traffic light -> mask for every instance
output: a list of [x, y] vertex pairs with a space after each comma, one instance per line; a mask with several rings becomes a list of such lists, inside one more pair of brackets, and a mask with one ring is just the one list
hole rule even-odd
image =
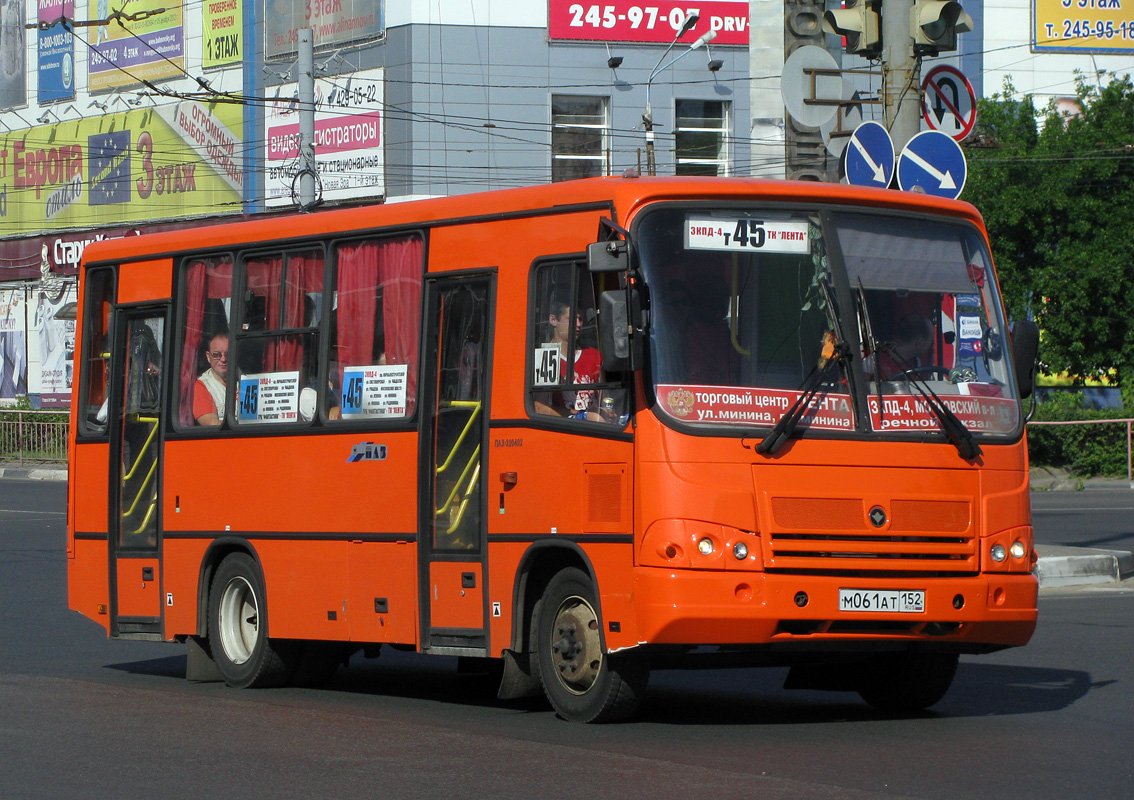
[[914, 41], [914, 51], [916, 55], [935, 54], [946, 51], [957, 50], [957, 33], [973, 31], [973, 20], [963, 9], [960, 3], [953, 0], [915, 0], [911, 13], [910, 33]]
[[845, 37], [845, 45], [847, 53], [855, 53], [868, 58], [876, 57], [881, 54], [880, 17], [877, 7], [877, 0], [847, 0], [854, 3], [837, 10], [827, 10], [823, 16], [823, 28], [825, 32]]

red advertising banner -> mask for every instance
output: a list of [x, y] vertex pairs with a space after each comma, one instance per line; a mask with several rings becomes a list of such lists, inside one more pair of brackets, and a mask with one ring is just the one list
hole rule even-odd
[[598, 3], [549, 0], [549, 39], [554, 40], [626, 42], [631, 43], [671, 43], [689, 14], [697, 13], [700, 17], [693, 29], [682, 40], [682, 44], [690, 44], [711, 29], [718, 33], [711, 45], [749, 45], [749, 0], [712, 0], [708, 2], [661, 0], [654, 2], [638, 0], [619, 0]]
[[[657, 385], [657, 396], [661, 407], [671, 416], [680, 421], [713, 424], [738, 424], [762, 426], [774, 425], [800, 397], [802, 393], [798, 391], [761, 388], [669, 385]], [[855, 424], [849, 395], [819, 393], [810, 401], [808, 410], [800, 421], [800, 427], [831, 430], [854, 430]]]
[[[987, 389], [1000, 389], [982, 384], [968, 385], [972, 393], [968, 395], [939, 395], [940, 399], [969, 430], [975, 433], [1010, 433], [1016, 430], [1019, 419], [1019, 404], [1015, 399], [992, 396], [978, 396], [975, 391]], [[868, 402], [872, 428], [876, 431], [910, 432], [915, 431], [940, 431], [940, 423], [926, 402], [920, 397], [912, 395], [887, 395], [883, 397], [883, 413], [880, 415], [877, 395], [870, 397]]]

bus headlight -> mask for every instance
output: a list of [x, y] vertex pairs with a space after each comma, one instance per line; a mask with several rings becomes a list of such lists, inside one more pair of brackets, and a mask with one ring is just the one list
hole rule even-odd
[[712, 554], [714, 550], [714, 545], [712, 539], [705, 537], [699, 540], [697, 546], [699, 553], [705, 556], [708, 556]]
[[1018, 560], [1023, 558], [1027, 552], [1024, 543], [1020, 539], [1013, 542], [1010, 548], [1010, 553], [1012, 557]]
[[997, 563], [1002, 563], [1007, 558], [1007, 552], [1005, 547], [1001, 544], [998, 543], [993, 545], [990, 551], [990, 555], [993, 561]]
[[733, 553], [735, 558], [742, 561], [748, 557], [748, 548], [746, 544], [742, 542], [737, 542], [733, 548]]

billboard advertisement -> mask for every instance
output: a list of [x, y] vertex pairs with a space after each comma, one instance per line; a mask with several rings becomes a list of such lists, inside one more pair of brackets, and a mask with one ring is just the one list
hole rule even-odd
[[37, 233], [45, 230], [131, 225], [142, 221], [240, 212], [243, 198], [243, 119], [240, 105], [218, 104], [211, 110], [207, 104], [185, 101], [156, 108], [140, 109], [0, 133], [0, 229], [6, 235]]
[[0, 289], [0, 400], [10, 400], [27, 394], [28, 365], [27, 360], [26, 335], [25, 290], [21, 288], [15, 289]]
[[73, 370], [76, 322], [72, 315], [64, 312], [65, 308], [73, 309], [77, 299], [77, 285], [72, 281], [58, 281], [41, 287], [34, 300], [35, 315], [34, 328], [38, 333], [40, 386], [39, 391], [42, 408], [64, 408], [70, 405]]
[[1032, 51], [1107, 55], [1134, 54], [1134, 18], [1129, 7], [1118, 0], [1033, 0], [1033, 20]]
[[264, 24], [264, 54], [268, 59], [281, 58], [297, 53], [298, 31], [305, 28], [312, 29], [314, 47], [318, 50], [381, 37], [385, 30], [385, 0], [266, 0], [266, 14]]
[[125, 15], [138, 17], [133, 21], [118, 21], [90, 29], [88, 64], [89, 68], [88, 89], [92, 93], [117, 88], [140, 85], [144, 81], [156, 81], [185, 75], [183, 8], [182, 4], [170, 4], [155, 0], [109, 0], [88, 0], [87, 9], [88, 19], [105, 19], [108, 13], [121, 12]]
[[63, 17], [74, 19], [74, 0], [39, 0], [38, 11], [38, 21], [41, 27], [37, 31], [38, 64], [37, 69], [38, 80], [37, 97], [39, 105], [64, 100], [72, 100], [75, 95], [74, 66], [74, 36], [60, 21]]
[[[315, 156], [323, 199], [329, 201], [357, 198], [376, 198], [384, 194], [384, 145], [382, 107], [384, 102], [383, 69], [375, 69], [315, 81]], [[288, 84], [271, 91], [277, 98], [268, 103], [265, 117], [268, 151], [265, 187], [269, 207], [292, 204], [292, 186], [299, 169], [297, 84]]]
[[25, 0], [0, 0], [0, 109], [27, 106], [26, 87], [26, 65]]
[[639, 43], [670, 43], [681, 29], [688, 15], [695, 12], [699, 15], [698, 21], [682, 40], [683, 44], [690, 44], [709, 31], [718, 32], [711, 45], [749, 45], [749, 0], [713, 0], [692, 4], [671, 0], [643, 3], [638, 0], [616, 0], [612, 3], [580, 3], [573, 0], [549, 0], [548, 12], [549, 38], [554, 41], [597, 41]]
[[243, 0], [204, 0], [202, 11], [203, 19], [203, 69], [208, 70], [217, 69], [241, 62], [244, 50], [243, 35]]

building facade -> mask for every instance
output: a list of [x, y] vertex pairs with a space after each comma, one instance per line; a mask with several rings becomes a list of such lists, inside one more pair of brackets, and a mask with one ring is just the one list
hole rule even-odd
[[298, 200], [298, 31], [311, 29], [315, 53], [317, 200], [325, 204], [404, 200], [622, 172], [632, 167], [646, 173], [650, 148], [659, 174], [750, 174], [748, 56], [749, 0], [713, 0], [698, 5], [696, 22], [685, 26], [694, 9], [676, 2], [595, 4], [501, 0], [421, 3], [397, 0], [200, 0], [169, 8], [156, 0], [0, 0], [0, 313], [0, 353], [23, 353], [4, 358], [0, 381], [0, 403], [26, 394], [35, 406], [67, 403], [75, 269], [89, 241], [174, 227], [200, 227], [215, 218], [295, 210]]

